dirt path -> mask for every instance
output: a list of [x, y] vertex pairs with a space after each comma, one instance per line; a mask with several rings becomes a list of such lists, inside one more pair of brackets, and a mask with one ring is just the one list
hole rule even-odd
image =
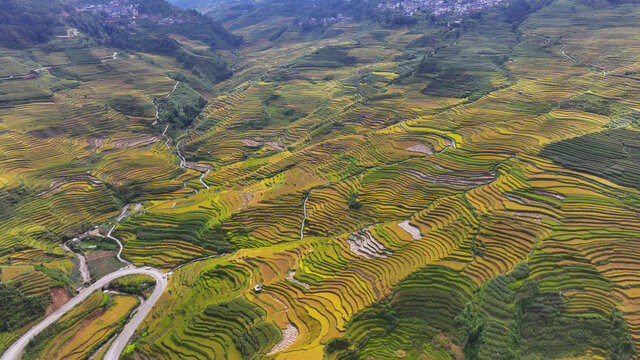
[[[62, 243], [61, 246], [64, 250], [73, 254], [77, 257], [78, 261], [78, 268], [81, 274], [82, 282], [83, 284], [91, 282], [91, 277], [90, 273], [85, 256], [82, 254], [77, 253], [73, 251], [68, 247], [66, 241], [63, 245]], [[78, 241], [78, 237], [73, 239], [68, 241]]]
[[574, 63], [578, 63], [578, 61], [572, 57], [566, 54], [565, 49], [564, 51], [564, 46], [562, 46], [560, 47], [562, 55], [568, 59], [574, 62]]
[[169, 272], [166, 274], [170, 275], [175, 271], [183, 267], [193, 263], [213, 258], [226, 255], [226, 253], [221, 253], [223, 254], [216, 254], [203, 257], [192, 260], [183, 264], [178, 265]]
[[577, 64], [580, 64], [586, 66], [592, 70], [597, 71], [601, 71], [603, 76], [606, 76], [606, 71], [602, 68], [601, 68], [591, 65], [578, 61], [574, 58], [565, 53], [564, 46], [561, 46], [560, 49], [563, 56]]
[[[270, 350], [266, 355], [270, 355], [284, 350], [290, 346], [298, 339], [299, 335], [299, 330], [291, 323], [287, 323], [284, 329], [281, 329], [283, 339]], [[284, 307], [288, 316], [289, 306], [274, 294], [269, 294]]]
[[79, 32], [77, 29], [73, 28], [70, 28], [66, 29], [66, 34], [64, 35], [57, 35], [57, 38], [71, 38], [78, 37], [80, 33]]
[[[184, 169], [189, 169], [198, 171], [202, 173], [199, 179], [200, 183], [207, 189], [211, 188], [204, 182], [204, 178], [210, 173], [210, 169], [203, 172], [197, 168], [188, 165], [187, 161], [182, 154], [180, 150], [180, 144], [188, 134], [188, 130], [185, 130], [184, 136], [176, 145], [175, 153], [179, 157], [180, 161], [179, 166]], [[169, 146], [170, 138], [166, 134], [170, 124], [166, 124], [164, 129], [161, 135], [166, 139], [165, 144], [168, 150], [172, 150], [170, 144]], [[161, 120], [159, 114], [159, 108], [154, 99], [152, 102], [155, 108], [155, 119], [156, 119], [152, 125], [157, 125]], [[176, 90], [180, 83], [178, 80], [172, 89], [165, 97], [165, 99], [170, 97]], [[188, 187], [185, 181], [183, 185], [185, 188]], [[199, 190], [194, 188], [195, 194]]]
[[117, 60], [117, 56], [118, 54], [119, 53], [115, 52], [111, 55], [112, 56], [105, 59], [102, 59], [101, 62], [106, 62], [110, 61]]
[[[176, 153], [178, 156], [180, 160], [180, 164], [179, 164], [183, 169], [187, 169], [188, 168], [186, 165], [186, 160], [182, 155], [179, 148], [181, 143], [184, 139], [184, 138], [180, 140], [179, 140], [177, 144], [176, 145]], [[185, 137], [188, 136], [187, 130], [185, 130]]]
[[170, 149], [171, 151], [170, 144], [169, 146], [170, 139], [166, 134], [167, 131], [169, 127], [168, 123], [165, 127], [163, 133], [162, 131], [162, 136], [165, 137], [166, 141], [165, 140], [165, 145], [169, 151]]
[[307, 217], [307, 202], [313, 190], [310, 190], [305, 199], [303, 205], [303, 218], [301, 222], [300, 236], [300, 240], [304, 238], [304, 230], [305, 224]]
[[116, 255], [117, 259], [121, 262], [127, 267], [132, 267], [133, 264], [122, 258], [121, 255], [123, 251], [123, 245], [121, 241], [111, 235], [115, 228], [117, 227], [118, 223], [128, 215], [127, 213], [130, 206], [131, 205], [127, 204], [121, 209], [121, 214], [117, 217], [116, 222], [110, 229], [105, 237], [109, 238], [115, 241], [119, 245], [119, 249]]
[[211, 188], [203, 181], [204, 176], [205, 177], [209, 174], [210, 170], [208, 170], [202, 174], [199, 179], [203, 186], [207, 189]]
[[180, 83], [181, 82], [177, 81], [173, 88], [165, 97], [165, 98], [169, 98], [175, 91]]
[[[188, 136], [188, 130], [185, 130], [184, 136], [176, 145], [176, 153], [180, 160], [180, 167], [184, 169], [189, 169], [197, 171], [202, 172], [201, 177], [200, 175], [199, 180], [203, 186], [207, 189], [211, 188], [205, 183], [203, 179], [210, 173], [210, 169], [203, 172], [198, 168], [193, 166], [190, 166], [182, 154], [180, 150], [180, 145], [183, 140]], [[198, 190], [194, 189], [197, 194]], [[187, 187], [185, 182], [184, 186]]]
[[297, 328], [292, 324], [288, 323], [285, 328], [286, 329], [281, 329], [283, 337], [283, 339], [270, 350], [266, 355], [271, 355], [284, 350], [290, 346], [296, 341], [299, 336], [299, 332]]
[[[159, 113], [159, 109], [155, 101], [153, 98], [152, 103], [154, 105], [155, 111], [155, 120], [152, 124], [152, 125], [156, 125], [158, 124], [160, 120]], [[165, 132], [169, 125], [167, 123], [167, 128], [165, 128]], [[164, 133], [163, 134], [164, 136]]]
[[289, 271], [288, 275], [284, 278], [287, 280], [293, 283], [301, 286], [308, 290], [311, 286], [308, 283], [297, 280], [294, 276], [295, 276], [296, 271], [292, 270], [293, 271]]

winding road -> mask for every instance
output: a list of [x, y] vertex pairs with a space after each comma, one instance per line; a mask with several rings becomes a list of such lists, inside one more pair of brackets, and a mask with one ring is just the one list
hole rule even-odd
[[[207, 189], [211, 188], [202, 180], [210, 173], [210, 169], [203, 171], [197, 168], [190, 166], [180, 151], [180, 144], [188, 134], [187, 130], [185, 130], [185, 137], [178, 141], [176, 145], [176, 153], [180, 160], [179, 166], [184, 169], [190, 169], [198, 171], [202, 173], [199, 179], [200, 183]], [[196, 194], [198, 190], [194, 188]], [[185, 185], [186, 188], [186, 182]]]
[[118, 223], [127, 216], [130, 205], [126, 205], [122, 209], [115, 223], [104, 237], [112, 239], [118, 244], [120, 248], [117, 254], [117, 259], [126, 266], [106, 275], [83, 290], [60, 308], [48, 316], [22, 336], [4, 353], [0, 360], [18, 360], [27, 344], [39, 333], [58, 320], [66, 313], [84, 301], [91, 293], [102, 288], [117, 278], [133, 274], [146, 274], [152, 276], [156, 281], [155, 289], [147, 301], [143, 302], [135, 311], [135, 315], [131, 318], [122, 331], [111, 344], [103, 359], [110, 360], [117, 360], [129, 341], [136, 329], [142, 322], [159, 298], [164, 292], [167, 286], [169, 274], [165, 274], [161, 270], [149, 267], [136, 267], [121, 257], [123, 246], [119, 240], [111, 235]]
[[[61, 307], [34, 326], [17, 340], [5, 351], [0, 360], [19, 360], [24, 349], [34, 337], [61, 318], [65, 314], [84, 301], [94, 292], [108, 285], [111, 281], [124, 276], [135, 274], [145, 274], [152, 277], [157, 281], [154, 290], [150, 297], [135, 310], [134, 314], [124, 328], [110, 345], [104, 357], [107, 360], [117, 360], [125, 348], [138, 327], [143, 321], [167, 287], [168, 279], [172, 272], [185, 265], [218, 256], [214, 255], [196, 259], [175, 268], [171, 272], [165, 273], [158, 269], [147, 266], [143, 267], [137, 267], [122, 257], [123, 243], [112, 235], [119, 222], [127, 216], [130, 205], [126, 205], [122, 209], [114, 224], [105, 235], [96, 235], [114, 240], [119, 245], [119, 250], [116, 255], [118, 260], [124, 264], [123, 268], [108, 274], [86, 288], [82, 289], [78, 294]], [[179, 149], [180, 141], [176, 146], [176, 152], [180, 159], [180, 167], [189, 168], [185, 158], [181, 154]], [[169, 126], [167, 123], [162, 134], [166, 139], [165, 145], [171, 150], [169, 144], [170, 138], [165, 134]], [[154, 99], [152, 102], [155, 108], [156, 123], [160, 120], [159, 111]], [[202, 180], [210, 171], [206, 170], [199, 179], [208, 190], [209, 186]], [[180, 82], [176, 82], [172, 90], [167, 94], [166, 99], [176, 90]], [[88, 270], [85, 276], [83, 272], [83, 281], [89, 276]], [[74, 253], [81, 261], [85, 257]], [[73, 252], [63, 244], [63, 248], [68, 251]], [[118, 54], [114, 53], [114, 60]]]
[[[199, 179], [200, 183], [207, 189], [211, 188], [202, 180], [209, 174], [210, 170], [202, 171], [196, 168], [189, 166], [186, 160], [180, 151], [180, 144], [184, 138], [177, 142], [175, 154], [176, 153], [180, 160], [179, 166], [184, 169], [190, 169], [198, 171], [202, 173]], [[161, 120], [159, 114], [159, 109], [155, 99], [151, 101], [155, 108], [155, 117], [156, 119], [153, 125], [156, 125]], [[165, 144], [168, 150], [171, 150], [171, 146], [169, 145], [170, 139], [166, 134], [170, 124], [166, 124], [162, 136], [166, 139]], [[180, 83], [179, 81], [176, 81], [175, 85], [169, 93], [165, 97], [165, 99], [170, 97], [176, 90]], [[188, 136], [188, 130], [185, 130], [184, 137]], [[198, 193], [198, 189], [192, 189], [197, 193]], [[187, 187], [186, 182], [185, 183], [184, 187]]]
[[152, 276], [156, 281], [156, 285], [151, 297], [138, 308], [136, 313], [111, 345], [104, 358], [110, 360], [116, 360], [124, 349], [135, 330], [140, 324], [167, 287], [167, 280], [164, 273], [157, 269], [136, 267], [126, 267], [105, 276], [86, 288], [64, 305], [32, 328], [9, 347], [0, 359], [3, 360], [17, 360], [28, 343], [39, 333], [58, 320], [66, 313], [85, 300], [94, 292], [109, 284], [112, 281], [123, 276], [135, 274], [146, 274]]
[[165, 144], [168, 150], [171, 150], [171, 148], [169, 144], [170, 140], [170, 139], [166, 134], [167, 131], [169, 127], [169, 125], [167, 124], [164, 129], [162, 135], [166, 139]]
[[[137, 309], [135, 314], [125, 326], [122, 331], [113, 342], [106, 353], [104, 357], [105, 360], [117, 360], [120, 355], [123, 351], [137, 328], [142, 322], [160, 297], [164, 292], [168, 284], [167, 276], [160, 270], [146, 267], [148, 268], [133, 268], [131, 274], [146, 274], [152, 276], [156, 281], [156, 285], [154, 291], [150, 297]], [[126, 272], [128, 269], [124, 269]]]
[[173, 88], [165, 97], [165, 98], [169, 98], [175, 91], [180, 83], [179, 81], [176, 81], [176, 83]]
[[110, 229], [105, 237], [109, 238], [113, 240], [118, 244], [119, 248], [119, 250], [116, 256], [119, 261], [123, 263], [127, 266], [133, 266], [133, 264], [122, 258], [121, 255], [123, 251], [123, 245], [121, 241], [111, 235], [114, 230], [119, 222], [124, 218], [126, 217], [128, 209], [129, 209], [130, 205], [125, 205], [121, 211], [121, 214], [117, 217], [116, 222]]

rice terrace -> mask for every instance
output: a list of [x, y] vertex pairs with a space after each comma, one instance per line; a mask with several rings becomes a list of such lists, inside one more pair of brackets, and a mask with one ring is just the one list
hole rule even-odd
[[9, 0], [0, 2], [0, 359], [258, 359], [309, 360], [638, 359], [640, 355], [640, 2], [631, 0]]

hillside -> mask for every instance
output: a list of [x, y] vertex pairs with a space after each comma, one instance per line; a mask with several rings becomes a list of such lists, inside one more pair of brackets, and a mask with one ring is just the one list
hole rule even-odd
[[57, 15], [67, 11], [71, 11], [72, 7], [70, 3], [65, 1], [54, 1], [32, 0], [19, 1], [3, 0], [0, 1], [3, 11], [0, 15], [0, 45], [12, 48], [22, 48], [39, 43], [43, 43], [50, 39], [54, 36], [55, 30], [63, 25]]
[[[229, 64], [215, 52], [220, 49], [231, 49], [242, 43], [240, 38], [231, 34], [220, 25], [195, 11], [181, 10], [162, 0], [144, 0], [140, 2], [128, 0], [106, 1], [88, 1], [84, 3], [75, 1], [59, 0], [50, 1], [32, 0], [16, 2], [8, 0], [4, 2], [7, 10], [0, 17], [0, 46], [16, 49], [26, 49], [41, 45], [46, 52], [63, 51], [101, 45], [120, 49], [126, 51], [134, 51], [172, 56], [182, 63], [184, 68], [192, 71], [208, 82], [215, 83], [227, 78], [232, 74]], [[185, 46], [177, 37], [204, 45], [196, 51]]]
[[[0, 312], [0, 351], [13, 355], [10, 345], [79, 290], [123, 268], [140, 271], [110, 282], [116, 293], [93, 293], [77, 306], [39, 334], [23, 349], [25, 358], [104, 358], [120, 345], [123, 359], [301, 359], [354, 360], [397, 359], [636, 359], [640, 353], [640, 275], [640, 167], [640, 4], [572, 0], [488, 2], [469, 11], [445, 2], [438, 14], [430, 9], [386, 8], [387, 2], [343, 1], [296, 3], [286, 0], [222, 5], [206, 16], [152, 0], [105, 11], [109, 3], [94, 1], [52, 17], [53, 35], [0, 48], [0, 298], [16, 310]], [[148, 315], [136, 320], [132, 309], [147, 304]], [[125, 325], [138, 320], [127, 339]]]
[[204, 13], [209, 11], [221, 5], [243, 2], [245, 0], [169, 0], [172, 4], [183, 9], [195, 9], [199, 11]]

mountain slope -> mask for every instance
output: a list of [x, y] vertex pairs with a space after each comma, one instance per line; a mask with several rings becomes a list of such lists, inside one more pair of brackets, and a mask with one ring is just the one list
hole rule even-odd
[[[639, 276], [640, 194], [636, 186], [640, 66], [640, 5], [557, 0], [503, 2], [462, 16], [406, 15], [406, 9], [375, 11], [376, 17], [322, 19], [307, 27], [314, 15], [333, 16], [328, 9], [277, 1], [278, 6], [225, 7], [215, 15], [245, 40], [236, 48], [215, 48], [183, 21], [193, 14], [154, 4], [157, 17], [113, 19], [112, 31], [141, 50], [126, 53], [97, 41], [109, 27], [100, 25], [95, 39], [89, 30], [22, 51], [2, 49], [0, 72], [34, 75], [0, 81], [0, 250], [0, 273], [12, 299], [50, 299], [53, 287], [80, 285], [76, 256], [59, 247], [60, 242], [87, 235], [68, 244], [86, 258], [92, 275], [121, 266], [103, 239], [107, 234], [123, 241], [122, 257], [139, 266], [153, 266], [168, 273], [168, 286], [122, 357], [138, 359], [429, 359], [632, 359], [640, 348]], [[207, 71], [223, 71], [208, 61], [217, 54], [233, 65], [234, 75], [205, 82]], [[17, 337], [19, 324], [7, 316], [12, 330], [0, 333], [0, 349]]]

